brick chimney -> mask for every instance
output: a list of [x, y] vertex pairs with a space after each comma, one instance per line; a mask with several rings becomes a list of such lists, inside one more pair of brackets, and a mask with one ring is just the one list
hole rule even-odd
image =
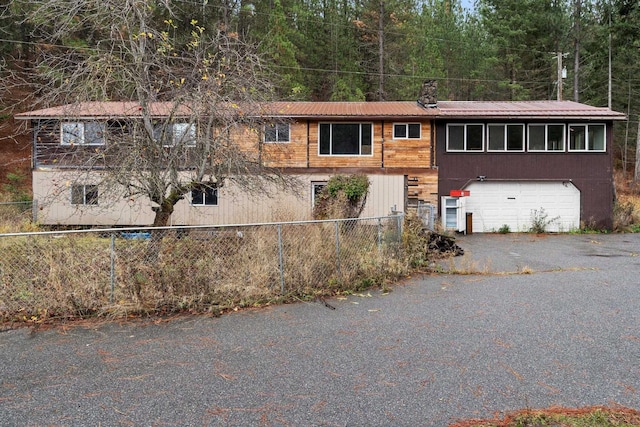
[[426, 108], [435, 108], [437, 105], [437, 81], [433, 80], [426, 80], [422, 85], [419, 96], [417, 102], [422, 106]]

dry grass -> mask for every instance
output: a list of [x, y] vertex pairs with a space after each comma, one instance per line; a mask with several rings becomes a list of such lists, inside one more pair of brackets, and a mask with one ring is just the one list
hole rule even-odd
[[4, 322], [19, 322], [40, 323], [55, 319], [81, 318], [94, 316], [113, 317], [147, 314], [165, 314], [179, 312], [219, 313], [231, 309], [297, 299], [310, 299], [323, 295], [356, 291], [372, 285], [381, 285], [408, 273], [408, 263], [399, 254], [393, 225], [379, 228], [376, 224], [345, 222], [336, 227], [335, 223], [291, 224], [281, 227], [281, 245], [279, 245], [277, 226], [245, 227], [241, 230], [213, 229], [194, 231], [187, 235], [177, 235], [173, 230], [162, 237], [158, 246], [153, 246], [153, 240], [132, 240], [93, 234], [76, 234], [13, 236], [0, 238], [0, 250], [4, 255], [0, 260], [0, 319]]
[[640, 427], [640, 412], [633, 409], [621, 407], [598, 407], [572, 408], [555, 407], [538, 410], [524, 410], [511, 413], [500, 419], [495, 418], [490, 420], [474, 420], [460, 421], [449, 426], [452, 427], [539, 427], [544, 426], [557, 427]]

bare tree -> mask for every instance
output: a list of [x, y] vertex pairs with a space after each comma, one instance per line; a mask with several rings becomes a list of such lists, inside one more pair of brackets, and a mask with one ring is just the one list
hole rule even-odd
[[227, 32], [222, 22], [215, 31], [209, 31], [194, 18], [189, 22], [177, 22], [174, 18], [176, 10], [183, 3], [163, 0], [43, 0], [30, 7], [27, 20], [36, 30], [31, 39], [37, 40], [36, 61], [23, 75], [32, 92], [36, 94], [35, 105], [42, 107], [57, 105], [77, 105], [90, 101], [132, 101], [140, 107], [127, 118], [111, 116], [104, 131], [106, 144], [98, 149], [86, 150], [81, 165], [87, 170], [101, 169], [104, 184], [123, 192], [123, 196], [143, 195], [150, 199], [155, 211], [154, 226], [167, 225], [176, 204], [194, 189], [210, 186], [220, 186], [231, 179], [244, 189], [260, 191], [275, 180], [286, 187], [287, 181], [275, 170], [264, 167], [260, 146], [261, 105], [269, 99], [272, 89], [259, 56], [235, 34]]

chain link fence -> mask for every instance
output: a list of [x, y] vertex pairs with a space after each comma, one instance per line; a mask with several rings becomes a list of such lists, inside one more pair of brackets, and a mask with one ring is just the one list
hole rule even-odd
[[390, 276], [405, 273], [405, 266], [400, 253], [403, 215], [394, 215], [390, 217], [232, 226], [131, 229], [111, 229], [59, 232], [0, 234], [0, 313], [5, 320], [18, 317], [36, 320], [42, 318], [151, 312], [160, 313], [182, 310], [211, 311], [290, 298], [309, 298], [337, 290], [354, 289], [379, 283]]
[[18, 232], [27, 225], [31, 223], [35, 206], [34, 202], [28, 201], [24, 201], [22, 202], [0, 202], [0, 232]]

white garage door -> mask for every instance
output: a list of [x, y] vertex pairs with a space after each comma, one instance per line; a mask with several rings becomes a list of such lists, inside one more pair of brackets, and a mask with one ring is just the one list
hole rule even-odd
[[473, 232], [490, 232], [497, 231], [506, 224], [512, 232], [529, 231], [534, 217], [545, 221], [547, 231], [567, 231], [579, 228], [580, 224], [580, 191], [570, 182], [506, 182], [475, 182], [464, 188], [470, 191], [470, 196], [465, 198], [466, 206], [466, 213], [473, 213]]

